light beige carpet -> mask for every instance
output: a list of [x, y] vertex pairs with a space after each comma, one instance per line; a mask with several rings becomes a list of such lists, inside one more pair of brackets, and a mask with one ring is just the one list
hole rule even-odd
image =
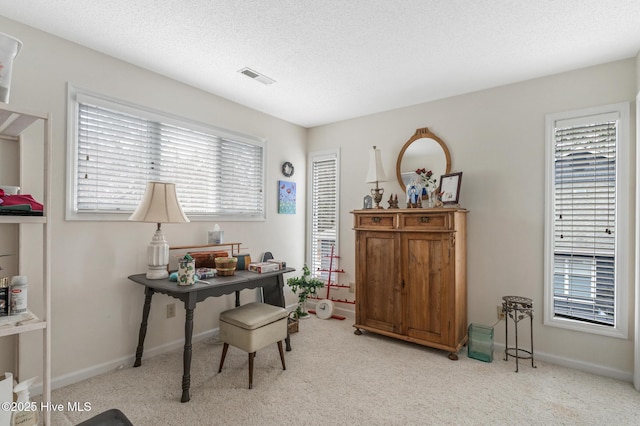
[[640, 395], [631, 384], [537, 361], [538, 368], [532, 369], [529, 361], [521, 361], [519, 373], [515, 373], [515, 360], [502, 361], [502, 353], [496, 352], [492, 364], [468, 358], [464, 347], [458, 361], [451, 361], [444, 352], [367, 333], [357, 336], [353, 334], [353, 320], [322, 320], [312, 318], [301, 321], [300, 332], [292, 334], [293, 351], [286, 353], [287, 371], [282, 371], [276, 344], [259, 351], [256, 360], [253, 390], [248, 389], [247, 353], [231, 347], [221, 374], [217, 373], [222, 345], [204, 342], [194, 345], [191, 378], [191, 402], [181, 404], [182, 350], [145, 360], [140, 368], [127, 368], [103, 375], [54, 391], [52, 397], [54, 403], [91, 402], [91, 412], [53, 414], [52, 423], [56, 426], [73, 425], [110, 408], [119, 408], [136, 426], [187, 425], [465, 425], [527, 424], [544, 425], [637, 425], [640, 420]]

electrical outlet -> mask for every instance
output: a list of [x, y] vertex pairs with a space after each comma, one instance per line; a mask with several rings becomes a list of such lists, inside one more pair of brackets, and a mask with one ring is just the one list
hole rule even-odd
[[171, 318], [175, 317], [176, 313], [175, 308], [175, 303], [171, 303], [167, 304], [167, 311], [166, 316], [167, 318]]
[[497, 308], [497, 316], [498, 320], [501, 320], [505, 318], [505, 312], [504, 314], [502, 305], [498, 305]]

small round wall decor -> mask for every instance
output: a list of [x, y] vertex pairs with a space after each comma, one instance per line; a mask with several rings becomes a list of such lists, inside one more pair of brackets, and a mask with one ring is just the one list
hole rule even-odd
[[294, 167], [291, 162], [287, 162], [289, 161], [282, 163], [282, 174], [286, 177], [291, 177], [294, 173]]

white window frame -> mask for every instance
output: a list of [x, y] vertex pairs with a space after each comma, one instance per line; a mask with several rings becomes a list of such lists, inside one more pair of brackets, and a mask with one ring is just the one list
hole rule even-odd
[[227, 139], [254, 145], [262, 148], [262, 212], [258, 214], [198, 214], [186, 213], [191, 221], [210, 221], [214, 220], [235, 221], [266, 221], [266, 168], [267, 148], [266, 139], [256, 137], [198, 122], [116, 99], [69, 84], [67, 112], [68, 122], [67, 164], [66, 173], [67, 185], [66, 208], [66, 220], [81, 221], [126, 221], [132, 212], [86, 212], [78, 211], [76, 199], [77, 195], [77, 182], [78, 164], [77, 160], [78, 142], [78, 100], [89, 100], [95, 105], [143, 118], [181, 127]]
[[[629, 246], [629, 230], [631, 225], [629, 212], [630, 206], [630, 137], [629, 130], [630, 106], [628, 102], [546, 115], [545, 124], [545, 168], [546, 182], [545, 191], [546, 215], [545, 219], [544, 294], [544, 324], [566, 329], [626, 339], [628, 335], [628, 296], [630, 283], [628, 273], [630, 259]], [[554, 166], [555, 148], [555, 134], [556, 122], [564, 125], [594, 123], [606, 116], [606, 117], [617, 121], [616, 162], [615, 177], [616, 181], [615, 228], [615, 320], [613, 326], [598, 324], [555, 316], [554, 311], [554, 207], [555, 170]]]
[[[336, 228], [335, 233], [334, 254], [336, 257], [339, 253], [339, 243], [340, 239], [339, 235], [340, 227], [340, 149], [335, 149], [312, 152], [308, 153], [307, 176], [308, 187], [307, 194], [307, 212], [307, 264], [310, 269], [312, 276], [322, 279], [325, 281], [329, 274], [319, 272], [312, 260], [314, 256], [313, 243], [313, 237], [315, 233], [313, 217], [313, 200], [314, 196], [313, 187], [314, 162], [326, 159], [335, 159], [336, 163], [336, 197], [335, 222]], [[333, 269], [338, 269], [338, 259], [333, 259]], [[332, 284], [337, 279], [334, 273], [332, 277]], [[329, 259], [325, 259], [328, 265]]]

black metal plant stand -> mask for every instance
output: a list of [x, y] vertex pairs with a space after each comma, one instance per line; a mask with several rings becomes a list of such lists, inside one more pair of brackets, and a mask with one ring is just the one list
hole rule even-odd
[[[505, 316], [505, 355], [504, 360], [507, 361], [509, 356], [516, 358], [516, 373], [519, 370], [518, 359], [531, 359], [531, 364], [533, 368], [537, 368], [534, 362], [533, 335], [533, 314], [534, 312], [532, 299], [518, 296], [504, 296], [502, 305]], [[531, 341], [530, 350], [519, 348], [518, 337], [518, 323], [526, 317], [529, 317], [530, 323]], [[515, 330], [515, 347], [509, 347], [508, 342], [508, 328], [509, 318], [513, 319]]]

